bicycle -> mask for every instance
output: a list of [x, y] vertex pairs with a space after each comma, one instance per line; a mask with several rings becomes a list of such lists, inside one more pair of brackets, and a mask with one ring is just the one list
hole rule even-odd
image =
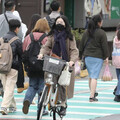
[[[45, 56], [47, 57], [44, 57], [44, 60], [43, 71], [48, 72], [47, 76], [45, 80], [45, 84], [41, 97], [40, 96], [39, 107], [37, 116], [37, 120], [41, 120], [42, 118], [42, 114], [45, 107], [46, 106], [48, 105], [48, 110], [51, 111], [50, 114], [51, 117], [51, 113], [53, 112], [53, 120], [56, 120], [56, 116], [58, 115], [56, 115], [57, 113], [61, 120], [62, 120], [63, 116], [63, 115], [60, 114], [60, 111], [61, 103], [60, 103], [57, 101], [58, 97], [58, 82], [56, 85], [54, 91], [53, 88], [54, 83], [53, 80], [53, 76], [56, 75], [59, 77], [63, 69], [67, 64], [68, 66], [68, 63], [66, 61], [59, 59], [54, 58], [49, 56]], [[72, 72], [72, 71], [73, 70], [69, 71]], [[45, 60], [46, 59], [48, 60]]]

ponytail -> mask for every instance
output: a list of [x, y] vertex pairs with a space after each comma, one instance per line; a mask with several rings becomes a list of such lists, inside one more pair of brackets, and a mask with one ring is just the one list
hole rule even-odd
[[88, 31], [87, 29], [89, 36], [89, 37], [93, 37], [94, 35], [94, 31], [95, 33], [96, 28], [99, 28], [98, 23], [99, 22], [103, 21], [102, 20], [101, 15], [99, 14], [97, 15], [95, 15], [89, 20], [88, 25]]
[[93, 33], [94, 33], [96, 26], [95, 28], [95, 24], [93, 20], [91, 19], [90, 18], [88, 25], [88, 33], [90, 37], [93, 37]]

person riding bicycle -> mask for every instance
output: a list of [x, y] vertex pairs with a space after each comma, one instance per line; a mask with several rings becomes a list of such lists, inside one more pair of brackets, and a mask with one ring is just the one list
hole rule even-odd
[[[48, 36], [48, 40], [45, 45], [43, 45], [38, 56], [38, 59], [41, 59], [45, 54], [59, 57], [60, 58], [69, 62], [69, 66], [71, 66], [72, 67], [74, 63], [75, 63], [78, 58], [79, 53], [77, 47], [76, 48], [76, 43], [74, 38], [71, 32], [71, 28], [69, 24], [68, 20], [66, 16], [62, 15], [62, 16], [57, 17], [53, 26]], [[66, 116], [66, 103], [67, 98], [69, 99], [73, 97], [74, 87], [74, 82], [75, 78], [74, 73], [74, 69], [72, 73], [70, 85], [67, 87], [67, 91], [65, 87], [59, 85], [58, 89], [59, 93], [58, 94], [58, 100], [62, 102], [62, 105], [60, 109], [60, 114], [64, 116], [65, 114]], [[55, 77], [54, 78], [55, 80]]]

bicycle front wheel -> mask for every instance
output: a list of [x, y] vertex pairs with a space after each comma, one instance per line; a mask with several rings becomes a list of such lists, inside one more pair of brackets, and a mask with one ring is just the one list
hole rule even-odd
[[37, 116], [37, 120], [41, 120], [42, 118], [43, 111], [45, 106], [45, 104], [44, 104], [47, 98], [48, 86], [44, 85], [46, 86], [44, 87], [40, 100], [41, 98], [39, 105]]
[[53, 120], [56, 120], [56, 107], [55, 110], [53, 112]]

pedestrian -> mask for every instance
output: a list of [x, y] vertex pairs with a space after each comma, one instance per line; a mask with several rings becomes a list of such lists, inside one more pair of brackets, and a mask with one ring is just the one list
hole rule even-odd
[[30, 19], [28, 29], [25, 36], [28, 36], [26, 35], [30, 34], [34, 27], [36, 23], [41, 17], [39, 14], [33, 14]]
[[85, 28], [86, 30], [88, 26], [88, 22], [90, 18], [91, 20], [91, 17], [95, 15], [100, 14], [101, 10], [102, 10], [100, 0], [85, 0], [84, 5], [86, 13], [85, 12], [86, 19], [86, 23]]
[[[42, 17], [38, 14], [33, 14], [30, 19], [29, 24], [25, 37], [30, 34], [35, 26], [36, 22]], [[34, 98], [32, 104], [35, 104]]]
[[[14, 15], [13, 14], [14, 10], [15, 12], [15, 1], [13, 0], [6, 0], [4, 4], [6, 12], [0, 15], [0, 37], [2, 37], [7, 34], [8, 30], [9, 32], [9, 28], [8, 21], [11, 19], [16, 19], [21, 20], [19, 18]], [[22, 40], [22, 36], [23, 37], [21, 26], [20, 29], [18, 33], [18, 37]], [[6, 14], [6, 18], [5, 16]]]
[[[25, 97], [23, 103], [23, 109], [22, 109], [24, 114], [27, 114], [29, 110], [30, 104], [32, 103], [34, 96], [35, 98], [36, 93], [38, 93], [38, 101], [40, 100], [40, 96], [42, 91], [43, 91], [44, 83], [44, 74], [43, 70], [37, 70], [31, 68], [31, 69], [29, 68], [28, 61], [25, 65], [24, 63], [25, 69], [29, 78], [29, 84], [30, 84], [28, 89], [25, 95]], [[44, 33], [48, 33], [50, 29], [48, 23], [46, 19], [39, 19], [36, 23], [36, 24], [33, 30], [32, 31], [32, 35], [33, 33], [34, 40], [38, 41], [44, 34]], [[28, 34], [25, 38], [23, 45], [23, 51], [27, 50], [27, 49], [31, 42], [30, 34]], [[42, 45], [44, 45], [47, 40], [47, 37], [45, 37], [41, 42]], [[48, 114], [48, 110], [47, 112], [44, 108], [43, 115], [47, 115]], [[38, 51], [35, 52], [38, 52], [39, 53], [40, 48]], [[32, 69], [32, 72], [31, 70]]]
[[[15, 1], [13, 0], [6, 0], [4, 4], [6, 12], [5, 13], [5, 14], [1, 14], [0, 17], [0, 37], [4, 37], [5, 33], [6, 35], [9, 30], [9, 26], [8, 21], [11, 19], [18, 19], [20, 22], [21, 20], [20, 18], [15, 16], [16, 15], [13, 15], [14, 10], [15, 12]], [[18, 79], [16, 85], [17, 83], [17, 89], [18, 87], [17, 92], [19, 93], [23, 92], [23, 90], [27, 89], [29, 85], [27, 84], [29, 83], [24, 83], [24, 72], [23, 70], [22, 59], [20, 57], [18, 58], [22, 60], [19, 60], [21, 61], [18, 72]], [[23, 35], [22, 30], [20, 26], [19, 31], [17, 34], [20, 40], [22, 41], [22, 39]], [[6, 18], [5, 16], [6, 15]]]
[[[101, 28], [102, 24], [102, 19], [100, 15], [94, 15], [90, 20], [88, 24], [88, 28], [84, 33], [80, 44], [79, 55], [81, 60], [82, 56], [86, 57], [85, 58], [85, 62], [89, 75], [89, 82], [90, 96], [89, 101], [92, 102], [97, 101], [99, 100], [95, 97], [99, 94], [97, 92], [96, 94], [97, 81], [101, 69], [103, 64], [103, 60], [105, 60], [106, 64], [108, 64], [109, 51], [108, 50], [107, 37], [105, 33]], [[84, 53], [83, 51], [84, 49]]]
[[[120, 31], [120, 23], [119, 23], [116, 28], [116, 35], [115, 35], [116, 37], [119, 29]], [[114, 96], [117, 89], [117, 86], [116, 86], [113, 92]]]
[[[12, 66], [10, 72], [6, 74], [0, 74], [0, 76], [2, 83], [4, 91], [3, 99], [1, 105], [1, 111], [2, 115], [6, 115], [8, 114], [7, 110], [9, 107], [9, 112], [15, 112], [16, 110], [16, 103], [14, 97], [14, 89], [17, 81], [18, 73], [18, 69], [20, 61], [19, 61], [19, 57], [23, 56], [22, 55], [22, 42], [19, 38], [17, 39], [10, 44], [12, 49], [13, 58], [12, 62]], [[16, 36], [19, 31], [19, 29], [21, 25], [20, 21], [16, 19], [11, 19], [9, 22], [9, 27], [10, 31], [3, 37], [4, 41], [4, 42], [8, 42], [13, 38]], [[18, 59], [16, 59], [17, 57]]]
[[114, 91], [115, 96], [114, 101], [119, 102], [120, 102], [120, 61], [119, 63], [120, 59], [120, 55], [119, 57], [120, 51], [120, 29], [116, 31], [118, 32], [117, 33], [113, 41], [113, 47], [112, 58], [112, 62], [116, 69], [116, 71], [118, 82], [115, 90]]
[[[72, 67], [72, 66], [78, 58], [78, 50], [76, 46], [76, 42], [71, 32], [71, 28], [68, 21], [67, 17], [66, 17], [62, 15], [57, 18], [56, 19], [54, 24], [52, 28], [50, 33], [49, 34], [49, 38], [45, 45], [41, 48], [38, 58], [40, 59], [46, 54], [50, 55], [50, 52], [52, 56], [57, 56], [66, 61], [69, 62], [69, 66]], [[67, 91], [66, 92], [66, 87], [61, 86], [60, 85], [58, 89], [59, 93], [58, 92], [59, 99], [62, 103], [62, 106], [60, 110], [60, 114], [62, 115], [66, 115], [66, 103], [67, 98], [69, 99], [73, 97], [74, 89], [74, 82], [75, 78], [74, 71], [72, 73], [70, 85], [67, 87]], [[57, 81], [56, 79], [53, 81]]]
[[19, 13], [16, 9], [13, 13], [13, 15], [17, 16], [20, 20], [21, 24], [22, 32], [23, 33], [22, 42], [24, 41], [24, 37], [25, 37], [27, 31], [27, 27], [25, 23], [23, 23]]
[[46, 17], [47, 20], [49, 24], [49, 25], [51, 29], [53, 25], [55, 21], [55, 19], [59, 16], [60, 16], [61, 7], [59, 2], [56, 0], [55, 0], [51, 2], [50, 7], [51, 13], [47, 16]]

